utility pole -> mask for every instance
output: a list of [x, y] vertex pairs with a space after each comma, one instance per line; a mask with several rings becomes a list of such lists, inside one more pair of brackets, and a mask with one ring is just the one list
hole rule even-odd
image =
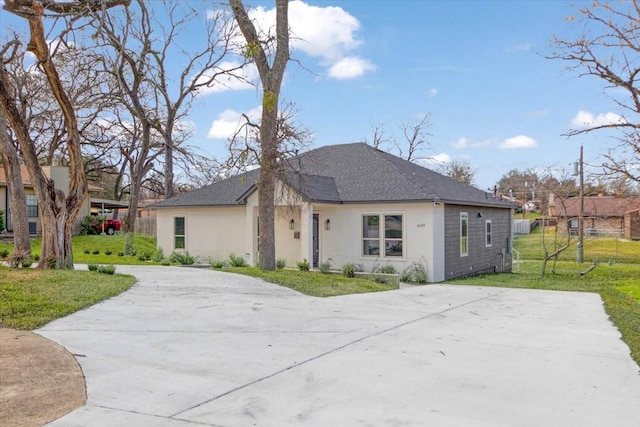
[[583, 219], [584, 211], [584, 181], [583, 158], [583, 146], [582, 143], [580, 147], [579, 166], [579, 211], [578, 234], [577, 253], [577, 257], [576, 259], [579, 264], [583, 263], [584, 251], [584, 239], [583, 241], [584, 223]]

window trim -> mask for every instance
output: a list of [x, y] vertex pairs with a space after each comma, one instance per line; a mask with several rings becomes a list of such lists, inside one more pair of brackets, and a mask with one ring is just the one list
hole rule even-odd
[[492, 220], [486, 220], [485, 223], [485, 247], [492, 247], [492, 233], [493, 229], [492, 224]]
[[[362, 212], [360, 215], [360, 228], [361, 240], [360, 238], [361, 257], [366, 258], [379, 258], [389, 260], [400, 260], [406, 258], [405, 245], [406, 238], [405, 219], [406, 216], [404, 212], [390, 211], [392, 212]], [[399, 216], [401, 219], [402, 225], [400, 238], [391, 237], [389, 238], [386, 237], [386, 217]], [[378, 237], [374, 238], [364, 236], [365, 232], [364, 225], [365, 217], [378, 217]], [[399, 241], [402, 249], [402, 254], [397, 256], [391, 255], [387, 255], [387, 241]], [[379, 252], [377, 255], [364, 254], [364, 245], [365, 241], [377, 241]]]
[[[38, 218], [39, 216], [39, 209], [37, 197], [35, 194], [25, 194], [25, 200], [26, 204], [27, 216], [29, 218]], [[30, 200], [31, 201], [35, 202], [30, 204]], [[36, 213], [32, 216], [31, 213]]]
[[468, 237], [469, 233], [469, 217], [468, 212], [460, 212], [460, 223], [459, 227], [460, 241], [460, 256], [464, 257], [469, 255], [469, 241]]
[[[174, 216], [173, 219], [173, 245], [174, 249], [186, 249], [186, 216]], [[176, 231], [176, 225], [177, 227], [176, 220], [180, 218], [181, 218], [183, 223], [182, 226], [183, 230], [183, 234], [177, 234]], [[182, 239], [183, 247], [178, 247], [176, 244], [179, 237], [183, 238]]]

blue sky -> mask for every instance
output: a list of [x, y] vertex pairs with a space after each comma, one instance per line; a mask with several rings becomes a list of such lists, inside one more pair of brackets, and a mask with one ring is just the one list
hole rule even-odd
[[[606, 94], [602, 82], [564, 71], [566, 64], [544, 59], [552, 50], [550, 43], [554, 35], [573, 37], [581, 31], [579, 22], [565, 19], [576, 14], [581, 2], [537, 1], [309, 1], [290, 2], [290, 23], [294, 36], [292, 56], [303, 66], [291, 61], [286, 73], [281, 98], [296, 103], [298, 122], [314, 133], [313, 146], [372, 140], [374, 126], [383, 126], [386, 136], [402, 143], [401, 124], [412, 124], [430, 113], [429, 144], [420, 154], [441, 161], [467, 161], [477, 172], [475, 180], [479, 188], [490, 188], [511, 169], [571, 169], [571, 163], [577, 159], [580, 143], [584, 143], [586, 163], [597, 163], [598, 153], [606, 150], [612, 136], [604, 131], [568, 139], [562, 135], [570, 129], [595, 121], [616, 118], [620, 112]], [[195, 128], [194, 136], [188, 143], [201, 147], [205, 153], [221, 158], [225, 155], [226, 136], [234, 129], [240, 113], [259, 112], [260, 97], [257, 89], [231, 85], [234, 90], [214, 90], [203, 94], [189, 118]], [[262, 23], [273, 17], [273, 1], [246, 2], [258, 8], [251, 15]]]

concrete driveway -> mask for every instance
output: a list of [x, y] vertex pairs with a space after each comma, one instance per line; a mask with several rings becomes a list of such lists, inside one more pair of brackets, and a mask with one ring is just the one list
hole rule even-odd
[[450, 426], [640, 426], [640, 375], [627, 347], [607, 317], [597, 294], [436, 285], [380, 293], [316, 299], [252, 278], [209, 270], [171, 267], [118, 267], [118, 272], [134, 274], [140, 282], [128, 292], [39, 329], [38, 333], [58, 342], [75, 354], [85, 374], [88, 392], [87, 405], [54, 422], [51, 426], [168, 426]]

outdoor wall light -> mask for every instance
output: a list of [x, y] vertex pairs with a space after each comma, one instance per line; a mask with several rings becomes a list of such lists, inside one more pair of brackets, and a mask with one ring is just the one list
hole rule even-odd
[[330, 230], [331, 226], [330, 219], [327, 219], [325, 222], [325, 230]]
[[438, 197], [434, 197], [433, 202], [434, 206], [436, 206], [440, 205], [440, 199]]
[[295, 226], [295, 222], [294, 219], [291, 219], [289, 223], [289, 228], [290, 230], [294, 230]]
[[481, 212], [478, 212], [477, 216], [478, 218], [482, 218], [482, 216], [483, 216]]

